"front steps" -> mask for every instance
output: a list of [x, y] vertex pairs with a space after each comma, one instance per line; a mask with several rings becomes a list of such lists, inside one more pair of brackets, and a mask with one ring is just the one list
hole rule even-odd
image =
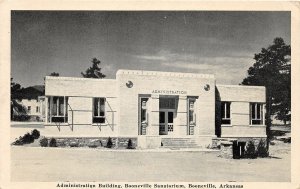
[[162, 138], [161, 141], [161, 148], [168, 148], [172, 149], [185, 148], [202, 148], [204, 147], [200, 144], [199, 143], [196, 138]]

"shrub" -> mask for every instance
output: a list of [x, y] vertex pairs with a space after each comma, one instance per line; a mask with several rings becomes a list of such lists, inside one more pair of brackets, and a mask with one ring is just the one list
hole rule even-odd
[[18, 140], [17, 137], [14, 142], [13, 141], [12, 145], [23, 145], [24, 144], [22, 140], [22, 139], [21, 135]]
[[256, 151], [254, 142], [252, 140], [250, 141], [249, 141], [246, 147], [245, 154], [245, 158], [249, 158], [253, 159], [257, 158], [257, 153]]
[[34, 138], [30, 133], [26, 133], [22, 138], [22, 142], [25, 144], [33, 143], [34, 142]]
[[55, 138], [51, 138], [49, 143], [49, 147], [57, 147], [56, 139]]
[[113, 145], [112, 140], [110, 137], [107, 139], [107, 142], [106, 147], [108, 148], [112, 148]]
[[131, 139], [128, 140], [127, 149], [134, 149], [134, 147]]
[[38, 139], [40, 137], [40, 133], [37, 129], [33, 129], [35, 130], [32, 130], [31, 135], [32, 135], [34, 139]]
[[79, 143], [75, 141], [71, 141], [69, 145], [71, 146], [69, 147], [78, 147], [79, 145]]
[[266, 141], [265, 141], [261, 139], [259, 142], [257, 149], [257, 156], [260, 157], [268, 157], [269, 155], [269, 153], [267, 148]]
[[41, 148], [42, 147], [47, 147], [48, 145], [48, 139], [46, 138], [42, 138], [40, 141]]
[[14, 121], [28, 121], [30, 118], [30, 116], [28, 115], [14, 115], [13, 120]]

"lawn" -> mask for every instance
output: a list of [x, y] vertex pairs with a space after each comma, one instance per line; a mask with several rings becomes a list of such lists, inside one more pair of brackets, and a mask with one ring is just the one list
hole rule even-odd
[[164, 152], [136, 151], [108, 151], [96, 149], [82, 148], [46, 148], [36, 147], [14, 146], [11, 149], [11, 175], [12, 181], [77, 181], [178, 181], [186, 182], [191, 181], [252, 181], [259, 182], [263, 181], [270, 182], [288, 182], [291, 180], [290, 169], [291, 165], [290, 160], [290, 144], [278, 141], [272, 145], [270, 151], [272, 158], [256, 159], [244, 159], [240, 160], [226, 159], [218, 157], [219, 152], [182, 152], [178, 151]]

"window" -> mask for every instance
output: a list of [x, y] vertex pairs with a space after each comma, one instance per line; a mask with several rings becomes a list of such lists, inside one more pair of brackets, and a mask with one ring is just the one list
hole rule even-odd
[[31, 114], [31, 106], [28, 106], [27, 109], [29, 114]]
[[251, 115], [249, 116], [251, 116], [250, 123], [252, 125], [262, 125], [263, 123], [263, 104], [259, 103], [250, 103], [250, 111]]
[[105, 103], [106, 99], [104, 98], [94, 98], [93, 101], [93, 123], [105, 123]]
[[50, 108], [49, 112], [50, 116], [50, 122], [56, 122], [63, 123], [68, 121], [68, 97], [60, 96], [56, 96], [52, 97], [49, 97], [49, 104], [50, 104], [49, 108]]
[[188, 104], [189, 104], [188, 109], [189, 107], [189, 123], [191, 124], [195, 124], [195, 120], [196, 122], [195, 118], [194, 107], [195, 99], [189, 99]]
[[224, 125], [230, 125], [231, 123], [230, 107], [231, 103], [229, 102], [221, 102], [221, 119], [222, 117], [221, 124]]
[[175, 98], [160, 98], [159, 101], [159, 108], [162, 109], [175, 109]]
[[37, 105], [36, 107], [36, 113], [40, 112], [39, 111], [39, 107]]
[[147, 112], [147, 104], [148, 98], [141, 98], [141, 122], [144, 123], [142, 122], [147, 122], [147, 115], [148, 117]]

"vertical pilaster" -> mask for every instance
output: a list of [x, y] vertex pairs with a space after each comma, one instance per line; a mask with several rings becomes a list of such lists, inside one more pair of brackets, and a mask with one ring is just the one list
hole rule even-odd
[[174, 135], [178, 136], [182, 136], [187, 135], [187, 96], [185, 95], [180, 95], [178, 99], [177, 112], [175, 112], [176, 117], [174, 121]]
[[151, 96], [150, 105], [149, 103], [150, 108], [150, 112], [149, 121], [150, 122], [148, 126], [147, 133], [147, 135], [159, 135], [159, 95], [153, 94]]

